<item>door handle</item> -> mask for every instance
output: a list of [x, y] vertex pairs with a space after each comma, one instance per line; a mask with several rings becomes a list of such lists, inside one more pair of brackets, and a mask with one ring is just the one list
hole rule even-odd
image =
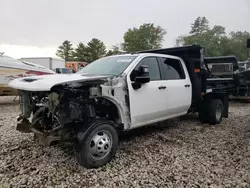
[[190, 84], [186, 84], [185, 87], [190, 87]]
[[166, 86], [161, 86], [157, 88], [161, 90], [162, 89], [166, 89]]

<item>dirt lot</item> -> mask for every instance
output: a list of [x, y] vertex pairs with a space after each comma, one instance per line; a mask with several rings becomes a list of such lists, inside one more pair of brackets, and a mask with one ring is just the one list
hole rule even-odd
[[80, 166], [74, 158], [71, 145], [58, 145], [45, 148], [40, 146], [33, 142], [33, 137], [29, 134], [21, 134], [15, 130], [15, 123], [19, 108], [17, 104], [11, 102], [12, 98], [5, 97], [0, 99], [0, 187], [250, 187], [250, 104], [245, 104], [233, 102], [230, 105], [230, 118], [224, 119], [222, 124], [217, 126], [210, 126], [205, 124], [201, 124], [192, 117], [168, 121], [156, 126], [152, 126], [136, 130], [122, 136], [119, 150], [114, 160], [104, 167], [93, 170], [88, 170]]

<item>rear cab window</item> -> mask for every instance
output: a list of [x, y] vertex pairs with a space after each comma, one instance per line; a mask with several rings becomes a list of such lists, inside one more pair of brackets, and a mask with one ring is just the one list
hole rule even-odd
[[171, 58], [162, 57], [159, 59], [161, 59], [162, 79], [165, 80], [176, 80], [185, 79], [186, 77], [183, 67], [183, 66], [180, 60], [179, 59], [175, 59]]

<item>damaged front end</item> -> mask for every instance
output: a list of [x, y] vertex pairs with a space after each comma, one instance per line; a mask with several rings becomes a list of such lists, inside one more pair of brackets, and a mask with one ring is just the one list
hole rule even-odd
[[52, 141], [65, 140], [74, 140], [77, 134], [76, 133], [86, 125], [88, 121], [94, 118], [104, 118], [115, 122], [120, 125], [128, 125], [129, 119], [129, 110], [126, 98], [127, 95], [126, 90], [125, 79], [121, 78], [120, 80], [114, 79], [116, 82], [110, 82], [106, 80], [100, 80], [92, 82], [74, 82], [61, 85], [57, 85], [52, 88], [51, 91], [42, 92], [20, 91], [20, 106], [21, 114], [19, 115], [16, 129], [23, 133], [34, 133], [39, 142], [44, 145], [50, 145]]
[[30, 123], [30, 118], [32, 113], [41, 107], [46, 105], [45, 102], [46, 104], [45, 100], [42, 104], [42, 98], [45, 98], [45, 92], [43, 97], [41, 94], [36, 96], [37, 99], [39, 95], [41, 99], [41, 100], [38, 99], [40, 103], [41, 104], [37, 103], [37, 100], [32, 96], [36, 94], [33, 93], [28, 91], [19, 91], [20, 108], [21, 114], [18, 116], [17, 121], [17, 130], [24, 133], [28, 133], [33, 132], [32, 129], [32, 123]]
[[58, 95], [54, 93], [41, 92], [37, 93], [26, 91], [20, 91], [20, 109], [21, 113], [17, 119], [17, 125], [16, 129], [20, 132], [25, 133], [34, 133], [36, 139], [37, 137], [41, 144], [46, 145], [50, 145], [50, 143], [57, 140], [61, 140], [61, 137], [58, 135], [52, 133], [62, 128], [62, 124], [58, 120], [51, 110], [54, 106], [52, 105], [58, 105], [58, 101], [53, 101]]

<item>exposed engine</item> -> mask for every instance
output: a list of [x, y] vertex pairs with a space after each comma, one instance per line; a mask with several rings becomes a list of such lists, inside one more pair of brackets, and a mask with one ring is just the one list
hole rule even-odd
[[101, 118], [107, 118], [113, 120], [117, 120], [118, 116], [119, 116], [116, 107], [111, 102], [100, 97], [101, 93], [101, 87], [97, 85], [75, 87], [64, 86], [53, 88], [53, 92], [38, 92], [20, 91], [20, 100], [21, 114], [19, 118], [20, 122], [17, 127], [17, 130], [27, 133], [34, 132], [36, 136], [43, 139], [43, 144], [49, 144], [53, 141], [57, 140], [74, 139], [75, 132], [82, 128], [84, 124], [92, 118], [96, 117]]

